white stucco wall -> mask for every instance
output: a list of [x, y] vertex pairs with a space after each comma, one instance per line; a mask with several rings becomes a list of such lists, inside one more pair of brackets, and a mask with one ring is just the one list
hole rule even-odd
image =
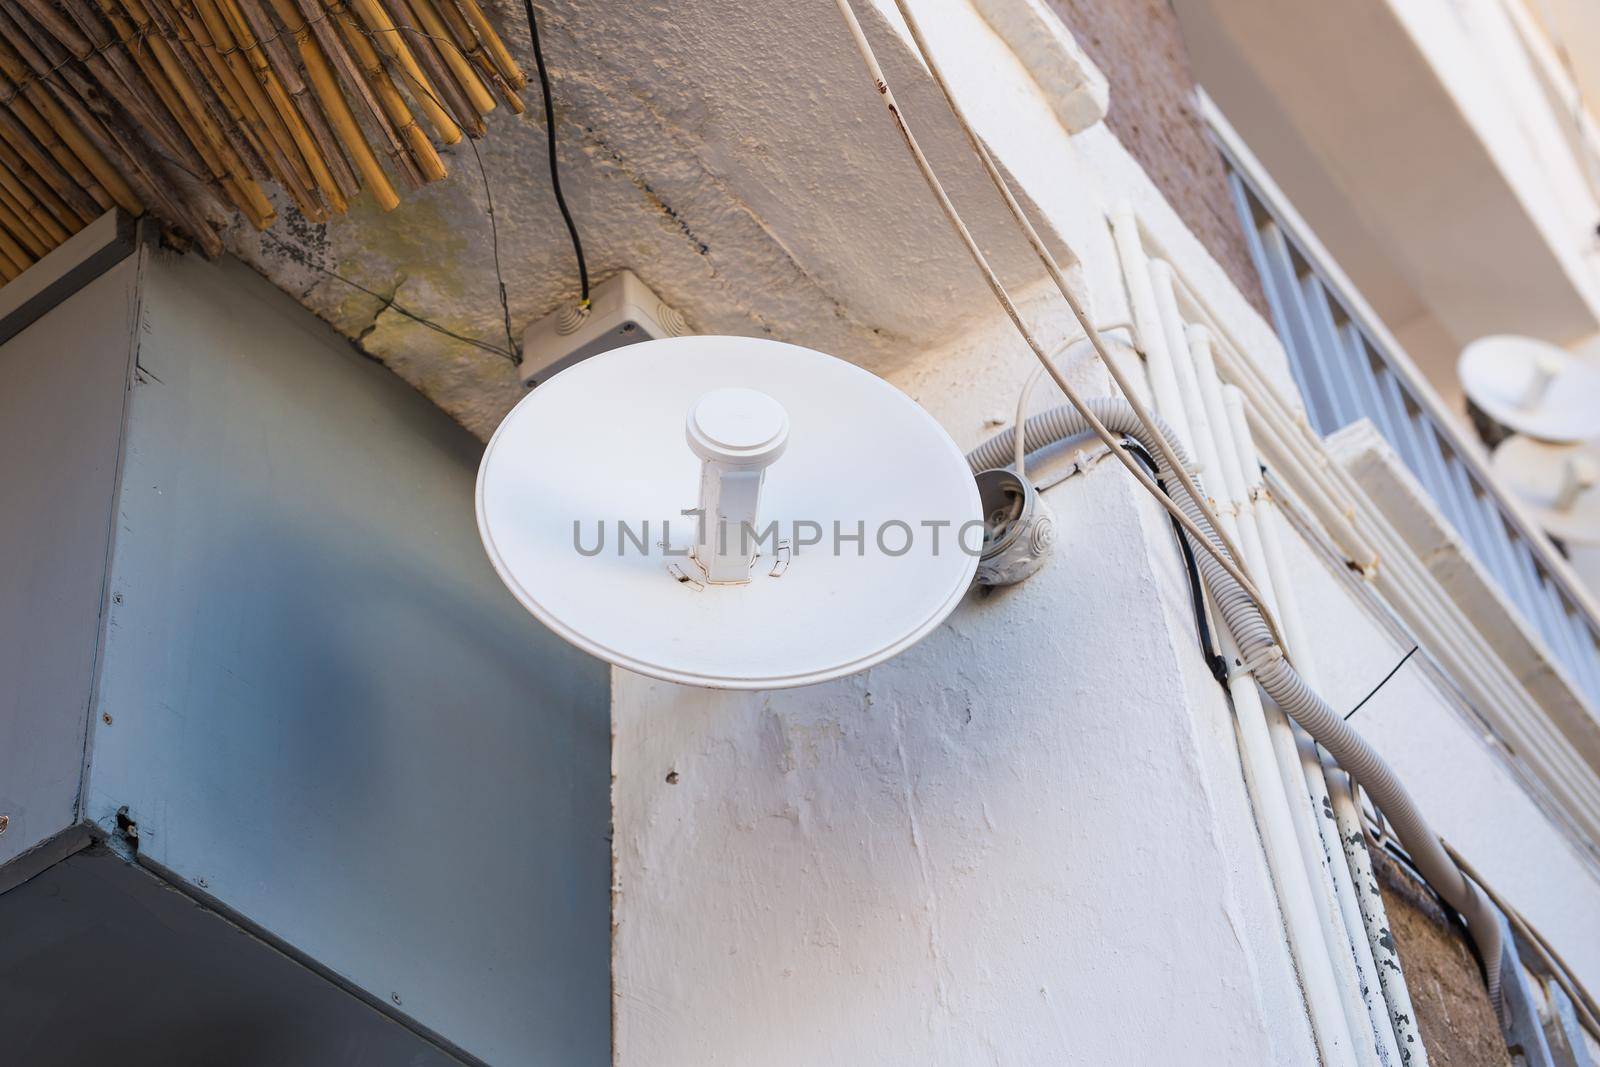
[[[613, 671], [614, 991], [618, 1064], [939, 1064], [1315, 1062], [1314, 1049], [1238, 761], [1230, 710], [1198, 658], [1183, 578], [1166, 520], [1113, 462], [1103, 462], [1047, 492], [1063, 533], [1049, 567], [1020, 588], [971, 594], [946, 625], [907, 654], [850, 680], [781, 693], [731, 694], [685, 689]], [[1593, 982], [1600, 980], [1600, 875], [1535, 799], [1447, 682], [1417, 658], [1359, 713], [1356, 724], [1400, 774], [1439, 830]], [[1287, 553], [1329, 701], [1352, 707], [1409, 647], [1330, 557], [1293, 538]], [[982, 383], [1015, 380], [1027, 367], [993, 329], [953, 342], [900, 382], [951, 427], [971, 427], [1004, 399]], [[1073, 376], [1088, 393], [1104, 390], [1104, 372], [1079, 364]], [[1068, 465], [1069, 453], [1038, 466], [1044, 478]]]
[[[614, 999], [617, 1063], [932, 1064], [1075, 1062], [1314, 1062], [1316, 1053], [1241, 773], [1229, 707], [1200, 661], [1178, 555], [1164, 517], [1117, 465], [1104, 463], [1046, 493], [1062, 528], [1053, 563], [1020, 589], [970, 595], [945, 626], [903, 656], [850, 680], [781, 693], [733, 694], [689, 690], [614, 671]], [[1127, 315], [1104, 213], [1130, 202], [1157, 244], [1283, 392], [1293, 393], [1277, 341], [1102, 125], [1070, 137], [996, 36], [963, 4], [925, 25], [983, 136], [1081, 263], [1076, 279], [1102, 323]], [[1593, 943], [1600, 882], [1443, 687], [1404, 676], [1362, 715], [1370, 734], [1452, 841], [1560, 944]], [[1007, 423], [1032, 359], [996, 312], [977, 312], [969, 324], [879, 370], [935, 414], [964, 448]], [[1319, 557], [1302, 547], [1291, 552], [1331, 701], [1351, 704], [1405, 651]], [[1069, 329], [1062, 303], [1025, 271], [1005, 279], [1027, 292], [1029, 316], [1048, 343]], [[1071, 370], [1088, 394], [1110, 392], [1104, 371], [1086, 363]], [[986, 248], [1021, 239], [1004, 227], [980, 231]], [[1060, 400], [1042, 386], [1036, 407]]]
[[[1104, 463], [1047, 494], [1062, 523], [1056, 565], [1017, 590], [971, 594], [945, 627], [903, 656], [853, 679], [784, 693], [734, 694], [689, 690], [614, 671], [615, 1000], [618, 1063], [1040, 1063], [1067, 1056], [1086, 1062], [1306, 1062], [1316, 1055], [1241, 776], [1227, 705], [1201, 662], [1179, 557], [1165, 516], [1119, 468]], [[1033, 83], [984, 23], [964, 7], [925, 26], [993, 148], [1085, 266], [1076, 278], [1101, 322], [1128, 314], [1104, 213], [1118, 200], [1156, 196], [1124, 152], [1099, 128], [1069, 139]], [[1018, 389], [1035, 364], [997, 309], [980, 310], [975, 325], [884, 371], [969, 447], [1011, 420]], [[1008, 272], [1047, 345], [1069, 335], [1071, 316], [1038, 272]], [[1167, 234], [1209, 287], [1222, 274], [1184, 231]], [[1105, 371], [1086, 361], [1071, 372], [1089, 395], [1109, 392]], [[1022, 242], [1014, 229], [985, 228], [985, 247]], [[1173, 1025], [1133, 1022], [1157, 1004]], [[1035, 395], [1037, 408], [1061, 401], [1048, 382]]]
[[[1106, 462], [1047, 494], [1062, 523], [1056, 563], [1024, 586], [995, 593], [974, 592], [940, 631], [891, 663], [837, 683], [779, 693], [733, 694], [689, 690], [614, 671], [615, 957], [617, 1063], [936, 1064], [1075, 1062], [1307, 1062], [1315, 1056], [1238, 767], [1229, 710], [1199, 659], [1177, 554], [1166, 518], [1118, 468]], [[983, 346], [937, 353], [936, 365], [982, 368]]]

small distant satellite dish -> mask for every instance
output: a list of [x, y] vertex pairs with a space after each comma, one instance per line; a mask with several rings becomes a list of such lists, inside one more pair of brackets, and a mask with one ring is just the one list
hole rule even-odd
[[1523, 502], [1535, 520], [1553, 537], [1570, 544], [1600, 544], [1600, 446], [1593, 442], [1573, 444], [1548, 444], [1523, 436], [1512, 436], [1497, 447], [1492, 456], [1492, 470], [1497, 480]]
[[577, 647], [632, 672], [679, 683], [729, 690], [803, 686], [855, 673], [901, 652], [935, 628], [959, 602], [973, 580], [983, 539], [978, 489], [962, 454], [936, 421], [903, 393], [853, 364], [802, 347], [756, 338], [696, 336], [642, 342], [589, 358], [547, 380], [512, 409], [487, 446], [477, 481], [477, 522], [488, 556], [507, 588], [544, 624]]
[[1527, 337], [1500, 335], [1480, 338], [1465, 347], [1458, 363], [1458, 373], [1466, 393], [1473, 403], [1493, 420], [1518, 433], [1546, 441], [1569, 442], [1600, 436], [1600, 372], [1554, 345]]

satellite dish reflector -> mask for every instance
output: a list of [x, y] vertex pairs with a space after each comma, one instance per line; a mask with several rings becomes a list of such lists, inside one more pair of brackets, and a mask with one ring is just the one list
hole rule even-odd
[[1535, 520], [1554, 538], [1576, 544], [1600, 544], [1600, 447], [1594, 441], [1575, 444], [1548, 444], [1522, 436], [1511, 436], [1493, 451], [1491, 468], [1497, 480], [1523, 502]]
[[1458, 374], [1468, 397], [1487, 415], [1509, 429], [1541, 440], [1571, 442], [1600, 435], [1600, 372], [1555, 345], [1529, 338], [1502, 335], [1480, 338], [1465, 347], [1458, 363]]
[[484, 455], [477, 482], [477, 521], [488, 556], [506, 586], [541, 622], [574, 645], [616, 665], [653, 678], [714, 688], [767, 689], [815, 683], [861, 671], [909, 647], [939, 624], [963, 597], [974, 576], [984, 538], [976, 483], [961, 452], [934, 419], [896, 388], [854, 365], [812, 350], [768, 340], [697, 336], [641, 342], [592, 357], [552, 377], [519, 403], [496, 431]]

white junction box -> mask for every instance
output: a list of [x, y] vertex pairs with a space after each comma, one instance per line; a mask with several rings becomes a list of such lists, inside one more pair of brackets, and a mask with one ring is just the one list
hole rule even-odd
[[524, 333], [520, 375], [523, 384], [529, 388], [582, 360], [618, 347], [641, 341], [684, 335], [692, 332], [681, 313], [663, 303], [632, 271], [624, 270], [591, 289], [591, 304], [586, 310], [573, 305], [560, 308], [530, 325]]

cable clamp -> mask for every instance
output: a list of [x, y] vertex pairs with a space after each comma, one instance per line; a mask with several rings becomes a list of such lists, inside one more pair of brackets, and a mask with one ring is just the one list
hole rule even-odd
[[1285, 658], [1282, 648], [1276, 644], [1272, 644], [1253, 657], [1243, 661], [1235, 659], [1233, 668], [1229, 674], [1230, 681], [1237, 678], [1256, 674], [1259, 670]]

